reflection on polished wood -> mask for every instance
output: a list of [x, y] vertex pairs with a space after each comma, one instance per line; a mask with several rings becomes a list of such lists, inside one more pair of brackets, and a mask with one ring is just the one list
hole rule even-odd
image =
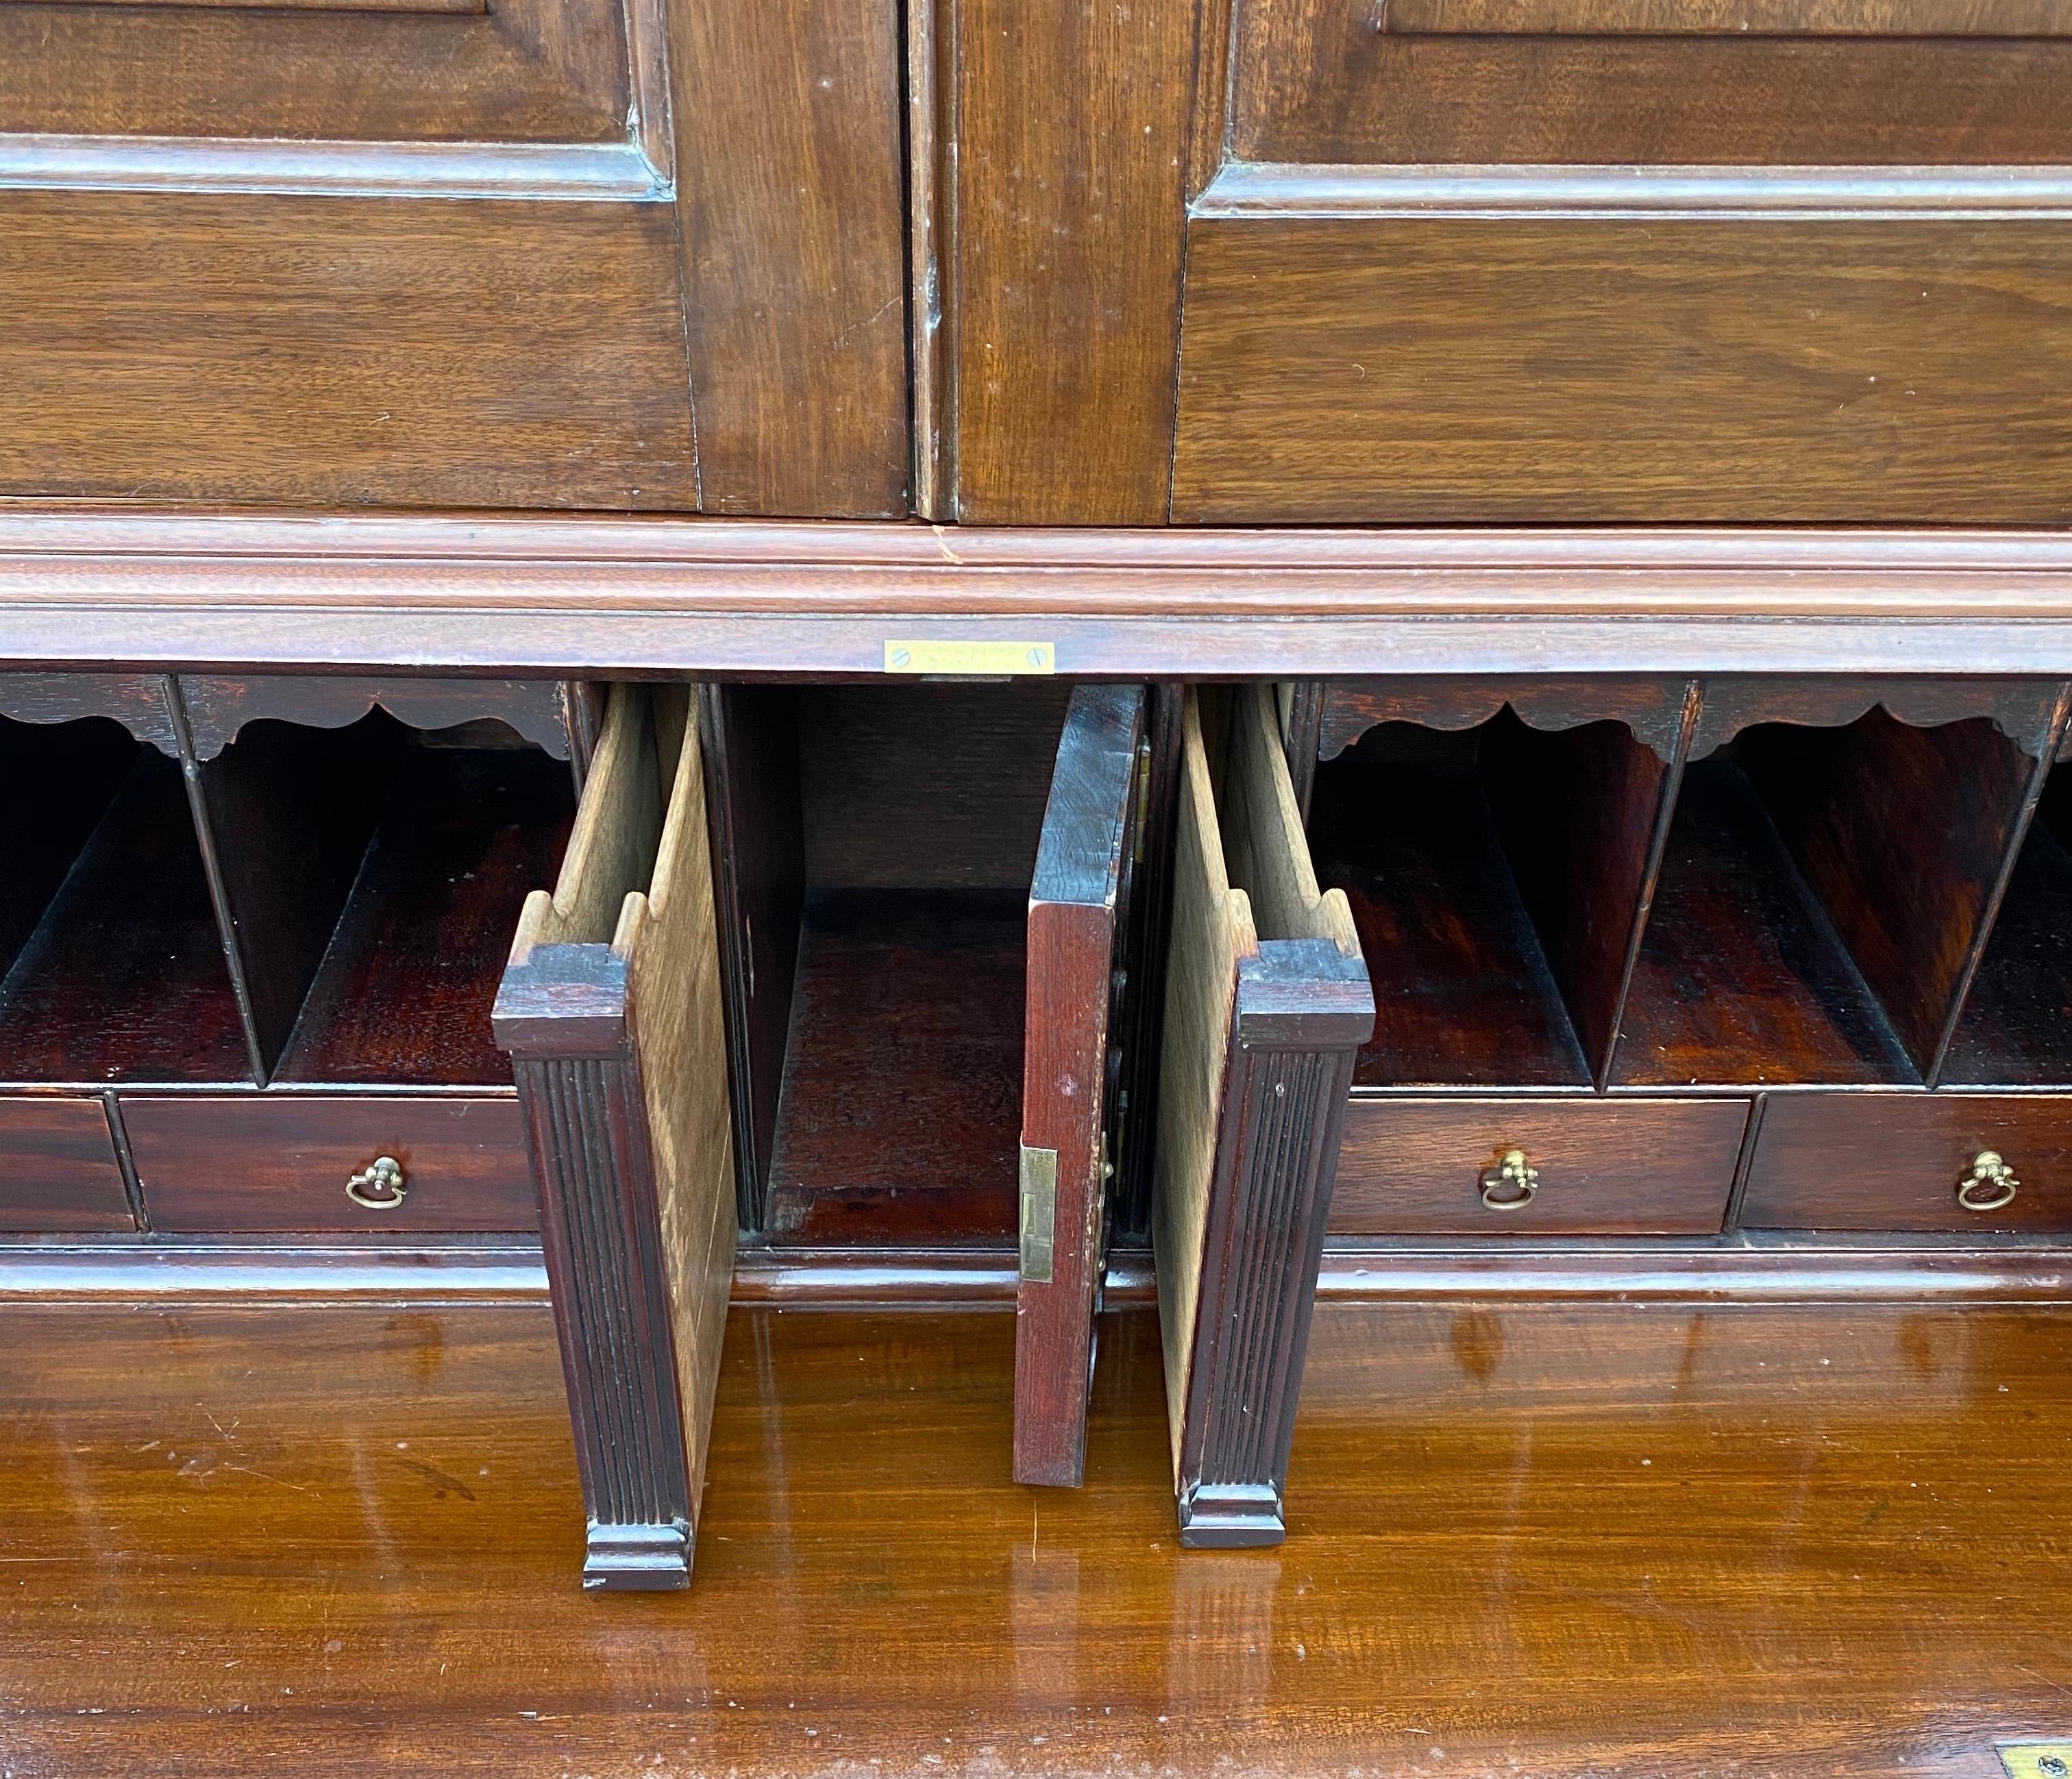
[[1009, 1484], [1013, 1325], [1004, 1314], [804, 1315], [738, 1310], [728, 1333], [695, 1576], [684, 1594], [608, 1599], [579, 1591], [579, 1501], [551, 1322], [545, 1309], [11, 1307], [1, 1316], [0, 1762], [18, 1775], [264, 1771], [524, 1774], [1242, 1773], [1994, 1775], [1996, 1739], [2071, 1734], [2072, 1310], [1326, 1304], [1309, 1352], [1289, 1543], [1273, 1551], [1179, 1554], [1174, 1533], [1156, 1321], [1139, 1312], [1111, 1318], [1092, 1407], [1085, 1490], [1067, 1494]]

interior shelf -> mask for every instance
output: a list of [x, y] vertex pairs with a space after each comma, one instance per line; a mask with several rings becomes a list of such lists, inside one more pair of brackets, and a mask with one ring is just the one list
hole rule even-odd
[[1358, 1054], [1355, 1085], [1589, 1085], [1589, 1068], [1497, 828], [1475, 759], [1474, 733], [1453, 737], [1392, 724], [1371, 733], [1359, 752], [1318, 766], [1312, 795], [1310, 833], [1320, 886], [1346, 891], [1370, 970], [1377, 1011], [1374, 1037]]
[[466, 1086], [509, 1082], [509, 1061], [492, 1040], [490, 1012], [522, 905], [529, 890], [553, 881], [574, 816], [569, 769], [536, 749], [413, 748], [373, 767], [384, 782], [380, 814], [274, 1075], [278, 1082]]
[[6, 975], [0, 983], [0, 1074], [14, 1080], [100, 1083], [249, 1080], [250, 1062], [179, 766], [105, 720], [91, 719], [45, 730], [10, 722], [0, 725], [9, 778], [23, 791], [8, 869]]
[[2072, 769], [2060, 765], [2053, 770], [2018, 857], [1996, 919], [1953, 1037], [1942, 1078], [1949, 1083], [2053, 1086], [2072, 1083]]
[[1918, 1079], [1893, 1029], [1790, 853], [1741, 762], [1729, 752], [1687, 767], [1627, 1000], [1611, 1078], [1618, 1085], [1907, 1083]]

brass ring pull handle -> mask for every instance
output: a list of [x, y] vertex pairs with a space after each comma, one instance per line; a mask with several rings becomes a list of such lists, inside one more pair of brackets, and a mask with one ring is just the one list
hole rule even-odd
[[1485, 1207], [1497, 1213], [1520, 1210], [1532, 1202], [1540, 1185], [1539, 1173], [1522, 1149], [1513, 1148], [1505, 1152], [1498, 1166], [1485, 1171], [1481, 1178], [1481, 1200]]
[[1958, 1185], [1955, 1194], [1958, 1203], [1968, 1212], [1985, 1213], [2004, 1208], [2016, 1198], [2020, 1181], [1999, 1152], [1989, 1149], [1980, 1152], [1973, 1160], [1970, 1173]]
[[351, 1176], [345, 1187], [346, 1194], [353, 1202], [368, 1210], [382, 1211], [400, 1207], [407, 1195], [408, 1189], [402, 1166], [392, 1157], [384, 1156], [376, 1158], [368, 1168]]

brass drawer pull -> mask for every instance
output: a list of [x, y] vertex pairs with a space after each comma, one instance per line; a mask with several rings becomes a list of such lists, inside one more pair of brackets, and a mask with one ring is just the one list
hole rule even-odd
[[1504, 1153], [1498, 1166], [1485, 1171], [1481, 1177], [1481, 1199], [1484, 1206], [1494, 1211], [1509, 1212], [1521, 1210], [1531, 1203], [1539, 1188], [1539, 1173], [1522, 1149], [1512, 1148]]
[[358, 1205], [369, 1210], [380, 1211], [398, 1208], [407, 1196], [408, 1188], [402, 1165], [392, 1157], [383, 1156], [376, 1159], [368, 1168], [351, 1176], [345, 1187], [346, 1195]]
[[1969, 1175], [1958, 1185], [1955, 1195], [1958, 1203], [1967, 1210], [1980, 1214], [2003, 1208], [2016, 1198], [2020, 1181], [1999, 1152], [1990, 1149], [1980, 1152], [1973, 1161]]

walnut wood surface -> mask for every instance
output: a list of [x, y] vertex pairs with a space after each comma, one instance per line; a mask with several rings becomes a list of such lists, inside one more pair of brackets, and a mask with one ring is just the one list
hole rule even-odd
[[[2021, 749], [1981, 719], [1924, 729], [1899, 723], [1880, 710], [1839, 731], [1761, 728], [1742, 737], [1741, 756], [1793, 857], [1926, 1080], [1935, 1082], [1949, 1032], [2044, 770]], [[2062, 695], [2051, 734], [2062, 729]]]
[[490, 752], [421, 749], [404, 759], [274, 1076], [279, 1081], [462, 1085], [508, 1083], [508, 1062], [493, 1041], [490, 1018], [497, 981], [527, 890], [551, 875], [563, 851], [574, 811], [568, 771], [561, 763], [534, 751]]
[[1390, 31], [1536, 35], [1794, 35], [1881, 38], [1979, 36], [2025, 38], [2072, 36], [2072, 14], [2060, 0], [1532, 0], [1527, 4], [1497, 4], [1494, 0], [1392, 0], [1386, 18]]
[[2072, 429], [2058, 392], [2034, 382], [2025, 367], [2072, 351], [2072, 314], [2061, 230], [2044, 222], [1543, 220], [1196, 220], [1190, 227], [1171, 516], [1193, 523], [1893, 522], [2058, 523], [2072, 513]]
[[0, 507], [0, 661], [105, 665], [110, 635], [134, 655], [166, 666], [381, 671], [406, 657], [416, 668], [574, 675], [877, 675], [886, 639], [915, 633], [1057, 643], [1060, 672], [1177, 678], [1446, 674], [1751, 672], [2072, 676], [2072, 539], [2055, 532], [1719, 529], [1395, 531], [960, 528], [951, 540], [924, 527], [359, 515], [324, 518]]
[[[2063, 1309], [1457, 1304], [1321, 1308], [1305, 1377], [1291, 1541], [1276, 1554], [1177, 1553], [1170, 1535], [1156, 1326], [1148, 1314], [1115, 1317], [1093, 1402], [1087, 1489], [1037, 1500], [1006, 1480], [1012, 1326], [1005, 1315], [736, 1315], [723, 1357], [700, 1575], [688, 1594], [615, 1606], [570, 1588], [576, 1481], [548, 1317], [541, 1308], [14, 1308], [0, 1322], [0, 1368], [13, 1431], [0, 1449], [10, 1691], [8, 1744], [18, 1771], [393, 1773], [401, 1768], [549, 1779], [566, 1766], [824, 1774], [832, 1761], [1013, 1778], [1125, 1766], [1307, 1775], [1448, 1769], [1740, 1779], [1844, 1766], [1867, 1779], [1993, 1779], [1996, 1739], [2063, 1732], [2062, 1608], [2057, 1575], [2065, 1471], [2046, 1458], [2068, 1415]], [[1617, 1668], [1616, 1687], [1579, 1687], [1577, 1674]]]
[[0, 278], [19, 321], [0, 342], [0, 413], [14, 444], [0, 471], [0, 495], [357, 505], [695, 507], [692, 435], [668, 211], [659, 205], [389, 202], [352, 198], [191, 196], [14, 190], [0, 199]]
[[1095, 1309], [1105, 1266], [1109, 1199], [1114, 1186], [1118, 1100], [1125, 1090], [1116, 1004], [1140, 811], [1137, 808], [1147, 700], [1141, 686], [1083, 686], [1074, 690], [1059, 742], [1028, 902], [1021, 1149], [1050, 1152], [1054, 1175], [1048, 1228], [1037, 1231], [1048, 1252], [1047, 1277], [1022, 1277], [1017, 1298], [1014, 1475], [1022, 1482], [1076, 1487], [1083, 1481], [1085, 1420], [1095, 1349]]
[[[1392, 1095], [1354, 1098], [1347, 1111], [1330, 1226], [1333, 1236], [1442, 1233], [1497, 1241], [1551, 1235], [1713, 1234], [1722, 1227], [1751, 1107], [1743, 1099], [1650, 1101], [1629, 1098], [1555, 1099], [1420, 1099]], [[1482, 1202], [1483, 1179], [1511, 1148], [1522, 1148], [1539, 1173], [1538, 1190], [1523, 1209], [1495, 1211]]]
[[377, 706], [415, 729], [437, 731], [469, 726], [473, 735], [492, 725], [561, 759], [570, 758], [569, 725], [565, 687], [554, 680], [447, 680], [425, 678], [265, 675], [242, 676], [183, 676], [179, 690], [196, 757], [205, 762], [220, 754], [250, 721], [269, 718], [327, 729], [348, 726]]
[[1596, 721], [1617, 720], [1667, 762], [1676, 754], [1684, 725], [1688, 687], [1672, 676], [1641, 679], [1567, 679], [1544, 676], [1490, 677], [1466, 673], [1441, 678], [1326, 681], [1318, 689], [1316, 759], [1334, 759], [1378, 723], [1401, 721], [1448, 730], [1479, 727], [1507, 705], [1530, 727], [1560, 732]]
[[[405, 1095], [298, 1095], [245, 1094], [180, 1096], [123, 1095], [119, 1103], [146, 1211], [154, 1230], [173, 1232], [523, 1231], [537, 1226], [518, 1106], [511, 1098], [413, 1098]], [[385, 1154], [401, 1164], [406, 1190], [403, 1203], [393, 1210], [368, 1210], [346, 1196], [347, 1181]]]
[[1610, 1079], [1616, 1084], [1666, 1087], [1716, 1083], [1900, 1083], [1918, 1078], [1899, 1037], [1792, 860], [1764, 807], [1737, 764], [1718, 758], [1695, 763], [1685, 771], [1626, 1007]]
[[663, 497], [636, 504], [697, 505], [709, 513], [894, 516], [905, 512], [909, 477], [898, 6], [886, 0], [820, 11], [739, 0], [668, 0], [668, 64], [676, 134], [684, 328], [696, 411], [697, 500], [660, 476], [650, 485]]
[[167, 679], [162, 675], [56, 674], [0, 674], [0, 716], [21, 723], [57, 724], [95, 716], [113, 717], [137, 739], [170, 756], [177, 753], [178, 743], [166, 699]]
[[1691, 750], [1692, 758], [1707, 758], [1752, 725], [1774, 722], [1827, 726], [1850, 723], [1881, 706], [1890, 717], [1915, 728], [1933, 727], [1975, 717], [1988, 718], [2002, 735], [2033, 757], [2043, 757], [2058, 743], [2061, 685], [2048, 680], [1996, 680], [1962, 677], [1894, 679], [1859, 676], [1805, 677], [1776, 676], [1756, 678], [1717, 677], [1708, 680]]
[[1361, 1084], [1584, 1085], [1591, 1071], [1506, 855], [1475, 767], [1470, 736], [1448, 757], [1385, 763], [1344, 759], [1318, 766], [1309, 824], [1319, 881], [1346, 893], [1374, 986], [1378, 1013], [1372, 1038], [1361, 1050], [1355, 1077]]
[[1079, 0], [1059, 6], [1028, 0], [958, 0], [951, 8], [956, 51], [950, 117], [956, 134], [954, 208], [956, 517], [977, 523], [1156, 524], [1167, 517], [1175, 329], [1181, 293], [1185, 171], [1194, 92], [1198, 0], [1148, 0], [1125, 12]]
[[100, 1099], [0, 1095], [0, 1231], [33, 1232], [132, 1230], [135, 1226], [104, 1104]]
[[771, 1239], [808, 1243], [1004, 1238], [1016, 1228], [1026, 988], [1026, 893], [874, 890], [816, 894], [808, 899], [763, 1222]]
[[0, 987], [0, 1066], [11, 1079], [69, 1081], [101, 1085], [124, 1081], [235, 1081], [249, 1078], [249, 1054], [224, 957], [179, 766], [153, 750], [143, 750]]
[[[1741, 1210], [1743, 1226], [1834, 1231], [1877, 1229], [2061, 1235], [2072, 1229], [2072, 1106], [2054, 1096], [2002, 1096], [1947, 1091], [1927, 1095], [1773, 1094], [1764, 1110]], [[1971, 1175], [1975, 1158], [1986, 1149], [2001, 1154], [2020, 1181], [2015, 1197], [2002, 1209], [1973, 1213], [1957, 1203], [1957, 1188]]]
[[1240, 0], [1233, 53], [1231, 153], [1247, 161], [1663, 166], [1688, 163], [1798, 166], [2048, 163], [2072, 158], [2072, 124], [2053, 97], [2066, 77], [2066, 45], [2009, 39], [1778, 39], [1737, 34], [1734, 40], [1606, 35], [1537, 39], [1511, 35], [1417, 39], [1375, 32], [1365, 11], [1330, 0]]

